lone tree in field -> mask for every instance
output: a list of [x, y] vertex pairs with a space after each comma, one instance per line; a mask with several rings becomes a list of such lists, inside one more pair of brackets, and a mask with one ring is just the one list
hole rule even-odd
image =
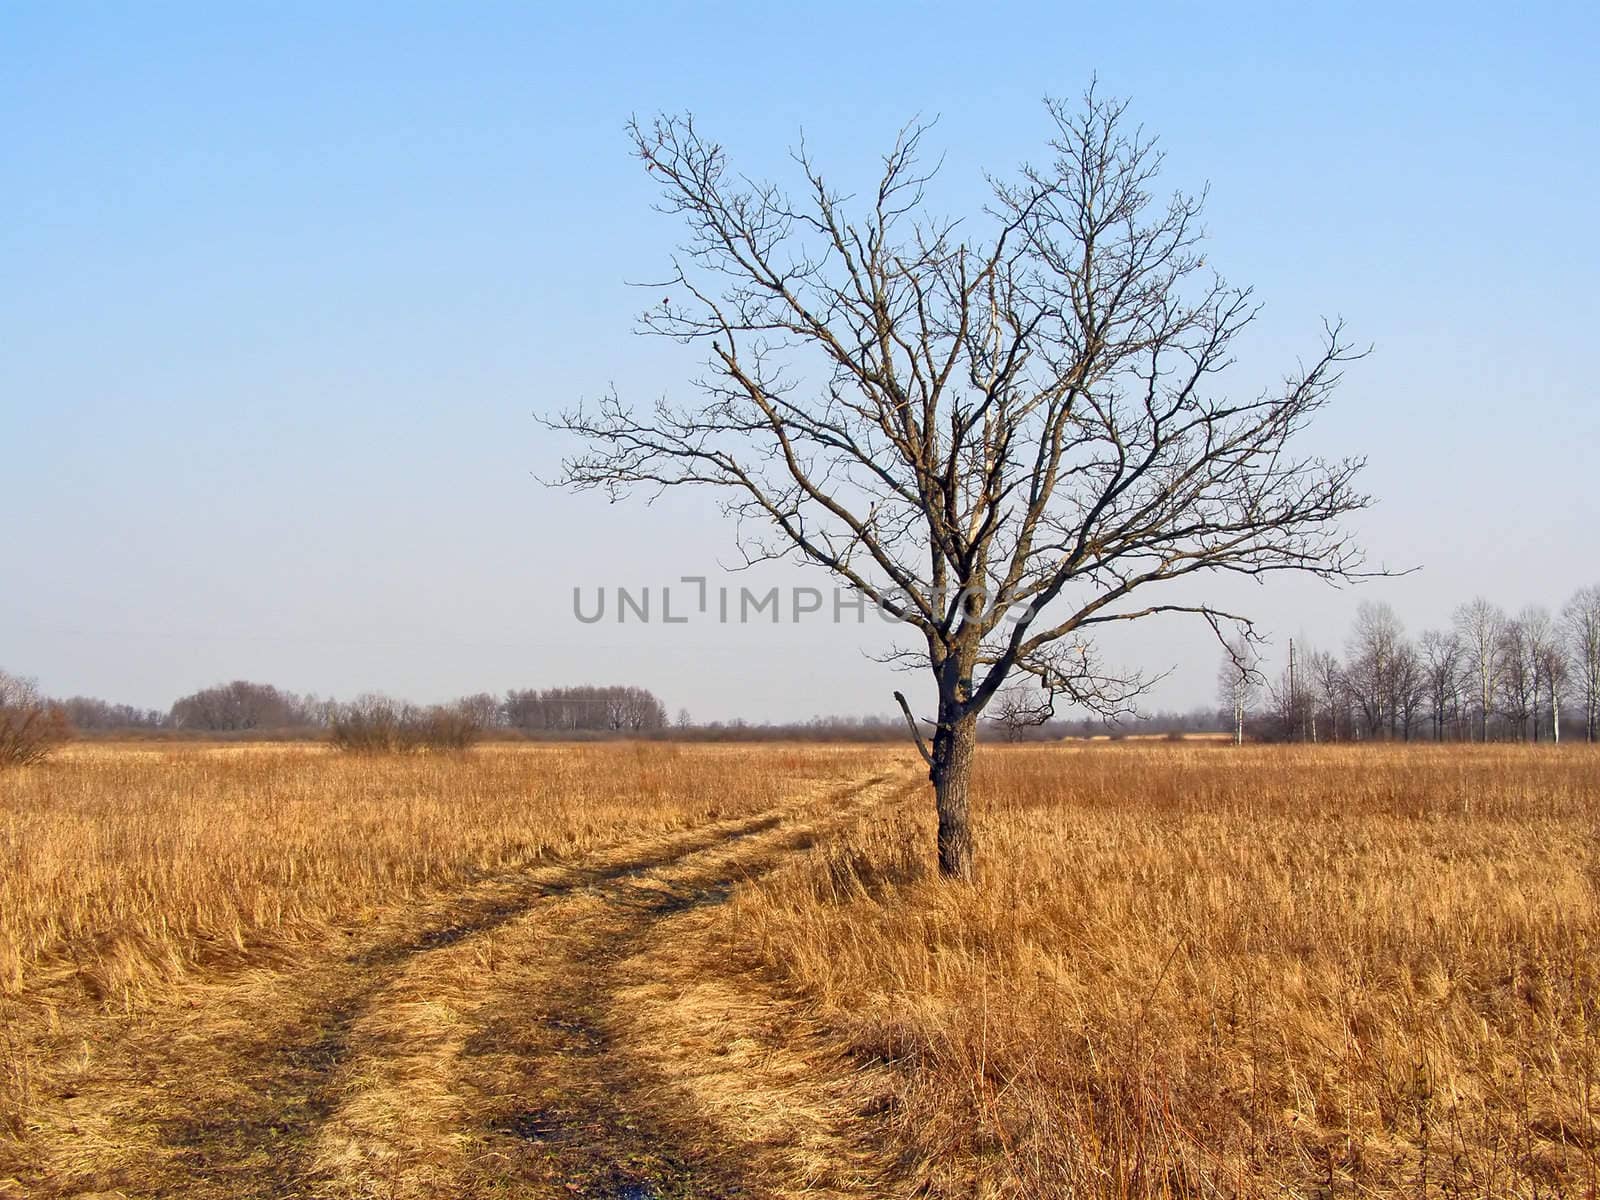
[[564, 463], [563, 482], [610, 493], [697, 484], [721, 490], [749, 561], [794, 555], [824, 568], [914, 630], [923, 645], [898, 659], [930, 669], [938, 696], [929, 747], [897, 692], [935, 787], [940, 871], [969, 879], [975, 859], [967, 790], [979, 716], [1009, 678], [1028, 674], [1049, 694], [1095, 711], [1120, 711], [1143, 682], [1099, 669], [1087, 640], [1096, 627], [1171, 611], [1201, 615], [1214, 627], [1243, 619], [1171, 591], [1174, 581], [1212, 571], [1258, 576], [1285, 569], [1348, 578], [1360, 565], [1338, 522], [1368, 502], [1353, 486], [1360, 460], [1327, 462], [1295, 453], [1291, 439], [1329, 399], [1350, 350], [1337, 325], [1277, 389], [1242, 400], [1215, 394], [1216, 378], [1255, 311], [1250, 295], [1210, 274], [1201, 257], [1198, 198], [1154, 194], [1161, 155], [1118, 104], [1089, 94], [1080, 107], [1050, 103], [1053, 161], [993, 184], [991, 203], [966, 223], [930, 215], [924, 190], [934, 173], [919, 156], [927, 127], [909, 126], [885, 157], [880, 179], [861, 196], [841, 193], [802, 148], [798, 194], [739, 175], [686, 115], [629, 126], [636, 152], [688, 234], [641, 330], [705, 346], [709, 365], [692, 398], [638, 407], [613, 393], [551, 421], [587, 444]]

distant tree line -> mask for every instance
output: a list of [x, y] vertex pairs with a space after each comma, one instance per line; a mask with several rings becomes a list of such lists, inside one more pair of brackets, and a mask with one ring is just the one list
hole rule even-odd
[[[1107, 722], [1103, 716], [1059, 717], [1040, 694], [1016, 687], [998, 696], [984, 729], [985, 736], [1024, 741], [1123, 733], [1162, 734], [1227, 731], [1239, 738], [1285, 741], [1600, 741], [1600, 586], [1581, 589], [1556, 613], [1534, 605], [1513, 616], [1481, 597], [1457, 607], [1449, 625], [1411, 636], [1387, 603], [1360, 604], [1342, 655], [1292, 642], [1270, 678], [1256, 643], [1229, 641], [1218, 674], [1219, 706]], [[440, 745], [467, 744], [483, 734], [550, 736], [622, 735], [735, 741], [796, 740], [898, 741], [904, 724], [895, 716], [821, 716], [790, 723], [694, 722], [684, 709], [672, 720], [661, 700], [645, 687], [584, 685], [473, 694], [443, 705], [418, 706], [374, 694], [338, 702], [240, 679], [182, 696], [166, 713], [79, 696], [50, 701], [32, 682], [0, 672], [0, 758], [35, 759], [76, 730], [88, 733], [144, 732], [329, 737], [338, 744], [392, 745], [423, 739]]]
[[1219, 682], [1225, 704], [1245, 701], [1253, 736], [1275, 740], [1324, 741], [1364, 740], [1555, 741], [1576, 738], [1593, 743], [1600, 737], [1600, 586], [1581, 589], [1556, 613], [1534, 605], [1513, 616], [1482, 597], [1458, 606], [1449, 625], [1410, 636], [1388, 603], [1361, 603], [1342, 659], [1328, 651], [1297, 646], [1271, 680], [1253, 663], [1231, 651], [1224, 659]]
[[116, 704], [92, 697], [75, 696], [56, 702], [74, 729], [84, 732], [106, 732], [140, 730], [159, 730], [170, 726], [170, 713], [159, 710], [139, 708], [124, 704]]
[[79, 696], [51, 702], [73, 729], [88, 733], [158, 731], [227, 734], [318, 732], [365, 720], [383, 724], [378, 715], [386, 712], [393, 721], [419, 721], [418, 713], [445, 714], [484, 731], [500, 730], [527, 733], [656, 733], [669, 728], [666, 706], [650, 690], [636, 686], [577, 686], [509, 691], [501, 698], [483, 692], [440, 705], [420, 706], [371, 693], [346, 702], [297, 694], [267, 684], [237, 680], [205, 688], [180, 698], [165, 712]]
[[632, 686], [591, 687], [581, 686], [508, 692], [497, 708], [498, 724], [527, 732], [604, 731], [639, 733], [654, 733], [668, 728], [668, 717], [665, 705], [648, 689]]

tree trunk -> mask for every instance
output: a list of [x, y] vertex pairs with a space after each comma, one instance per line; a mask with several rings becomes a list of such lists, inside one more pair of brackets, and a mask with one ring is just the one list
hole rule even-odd
[[930, 776], [934, 786], [938, 824], [937, 842], [939, 871], [942, 877], [964, 881], [973, 880], [975, 851], [970, 818], [969, 787], [972, 759], [976, 743], [977, 715], [969, 714], [948, 723], [942, 721], [934, 736], [933, 761]]

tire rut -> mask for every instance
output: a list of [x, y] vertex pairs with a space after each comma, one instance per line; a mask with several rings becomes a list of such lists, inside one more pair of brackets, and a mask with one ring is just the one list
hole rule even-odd
[[[351, 1032], [385, 988], [414, 963], [492, 933], [551, 902], [609, 885], [772, 830], [784, 820], [783, 808], [652, 839], [647, 851], [637, 842], [612, 849], [618, 860], [601, 865], [518, 870], [480, 881], [467, 895], [427, 904], [427, 919], [373, 945], [345, 954], [331, 967], [326, 960], [230, 996], [232, 1010], [217, 1030], [196, 1021], [151, 1022], [130, 1031], [123, 1072], [112, 1075], [103, 1104], [129, 1145], [145, 1146], [136, 1167], [97, 1171], [75, 1164], [67, 1176], [43, 1181], [42, 1194], [77, 1194], [125, 1187], [137, 1195], [207, 1197], [293, 1197], [318, 1194], [307, 1190], [309, 1142], [339, 1105], [333, 1082], [351, 1056]], [[145, 1088], [156, 1082], [162, 1101], [157, 1112], [126, 1108], [115, 1093], [135, 1079]]]
[[[768, 1194], [755, 1163], [743, 1160], [731, 1140], [716, 1136], [716, 1152], [683, 1140], [684, 1113], [694, 1110], [694, 1100], [632, 1051], [625, 1031], [618, 1029], [617, 992], [623, 969], [667, 922], [724, 903], [742, 882], [758, 879], [861, 813], [891, 776], [878, 776], [854, 788], [855, 802], [819, 821], [740, 848], [730, 862], [717, 847], [703, 867], [697, 855], [670, 879], [629, 878], [602, 889], [603, 904], [567, 933], [569, 951], [541, 975], [537, 993], [511, 991], [483, 1010], [478, 1031], [463, 1047], [463, 1074], [482, 1073], [477, 1086], [498, 1093], [503, 1108], [486, 1131], [482, 1155], [497, 1167], [475, 1182], [484, 1193], [575, 1194], [601, 1200], [724, 1200]], [[497, 1065], [511, 1076], [493, 1079]]]
[[[532, 914], [510, 931], [512, 969], [480, 971], [464, 957], [451, 968], [395, 989], [362, 1031], [366, 1062], [350, 1064], [345, 1102], [324, 1124], [321, 1155], [306, 1181], [318, 1196], [579, 1195], [616, 1200], [761, 1195], [729, 1153], [709, 1156], [674, 1142], [672, 1122], [662, 1119], [663, 1083], [635, 1061], [611, 1021], [617, 967], [643, 946], [663, 922], [724, 902], [741, 882], [761, 876], [874, 803], [893, 773], [859, 781], [830, 798], [818, 815], [785, 827], [779, 818], [691, 853], [599, 881], [550, 914]], [[448, 996], [459, 987], [446, 1012], [423, 1012], [424, 997]]]

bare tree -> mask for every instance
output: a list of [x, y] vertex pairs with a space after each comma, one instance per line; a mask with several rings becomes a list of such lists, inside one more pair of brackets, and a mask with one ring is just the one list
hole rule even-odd
[[1575, 670], [1578, 688], [1584, 709], [1585, 739], [1593, 744], [1600, 735], [1600, 585], [1579, 590], [1563, 609], [1562, 622], [1572, 666]]
[[649, 691], [636, 685], [618, 689], [621, 694], [620, 714], [622, 719], [621, 728], [634, 733], [663, 730], [667, 727], [668, 721], [665, 705]]
[[1428, 630], [1422, 634], [1419, 643], [1422, 674], [1432, 723], [1434, 740], [1445, 741], [1446, 730], [1458, 724], [1460, 718], [1464, 657], [1461, 639], [1455, 631]]
[[1544, 688], [1545, 712], [1550, 722], [1549, 727], [1552, 742], [1559, 743], [1561, 734], [1561, 705], [1571, 678], [1571, 664], [1563, 644], [1559, 637], [1553, 637], [1541, 643], [1536, 651], [1540, 677]]
[[336, 706], [329, 727], [329, 740], [336, 749], [361, 754], [418, 753], [428, 751], [466, 751], [480, 740], [484, 727], [480, 721], [481, 711], [473, 696], [448, 705], [420, 706], [370, 693]]
[[1523, 740], [1528, 736], [1530, 722], [1537, 699], [1537, 671], [1529, 629], [1522, 618], [1506, 620], [1502, 626], [1498, 653], [1499, 671], [1499, 710], [1516, 740]]
[[0, 768], [29, 765], [42, 761], [58, 746], [72, 738], [73, 730], [62, 707], [45, 699], [40, 693], [34, 680], [0, 671]]
[[1340, 721], [1348, 708], [1348, 689], [1345, 683], [1343, 666], [1331, 652], [1317, 651], [1307, 656], [1306, 668], [1314, 696], [1323, 707], [1324, 717], [1320, 734], [1315, 710], [1312, 717], [1312, 740], [1338, 741], [1342, 730], [1349, 731], [1349, 721]]
[[1316, 652], [1301, 648], [1297, 654], [1295, 642], [1292, 638], [1288, 643], [1287, 660], [1276, 681], [1267, 684], [1266, 693], [1270, 713], [1276, 726], [1272, 734], [1287, 741], [1316, 741], [1318, 734], [1316, 712], [1318, 696], [1315, 674]]
[[1398, 647], [1391, 669], [1391, 736], [1397, 731], [1402, 740], [1410, 741], [1422, 716], [1428, 693], [1426, 675], [1422, 658], [1415, 644], [1407, 638]]
[[1368, 738], [1394, 737], [1399, 729], [1399, 671], [1406, 647], [1403, 625], [1391, 607], [1382, 602], [1363, 602], [1358, 607], [1348, 655], [1345, 677], [1349, 693], [1361, 711]]
[[1562, 687], [1565, 681], [1565, 668], [1559, 645], [1559, 635], [1548, 611], [1544, 607], [1532, 606], [1522, 610], [1517, 622], [1523, 634], [1530, 686], [1529, 712], [1531, 724], [1530, 737], [1536, 742], [1541, 740], [1543, 713], [1559, 706], [1556, 691], [1551, 687], [1552, 677], [1560, 674]]
[[57, 701], [73, 729], [84, 732], [102, 732], [118, 730], [159, 729], [168, 723], [168, 714], [157, 710], [137, 708], [131, 705], [108, 702], [94, 697], [76, 696]]
[[1244, 400], [1222, 395], [1218, 378], [1255, 310], [1250, 294], [1211, 275], [1202, 256], [1198, 199], [1155, 195], [1161, 155], [1124, 109], [1089, 92], [1081, 108], [1048, 102], [1054, 161], [996, 182], [980, 222], [929, 216], [920, 150], [928, 128], [909, 126], [886, 155], [880, 179], [857, 197], [831, 186], [803, 146], [794, 157], [804, 178], [798, 195], [740, 175], [686, 115], [631, 126], [635, 152], [689, 232], [641, 328], [708, 351], [698, 398], [636, 407], [613, 393], [550, 420], [587, 444], [563, 463], [562, 482], [611, 494], [684, 485], [720, 489], [747, 561], [795, 556], [826, 569], [914, 631], [920, 647], [893, 656], [896, 664], [929, 670], [938, 700], [929, 746], [900, 694], [896, 693], [935, 787], [940, 872], [970, 879], [975, 859], [967, 790], [979, 716], [1008, 680], [1023, 672], [1051, 695], [1095, 711], [1122, 711], [1146, 681], [1095, 669], [1087, 640], [1098, 627], [1164, 613], [1197, 613], [1217, 627], [1243, 618], [1171, 590], [1173, 582], [1216, 571], [1254, 577], [1285, 570], [1348, 579], [1362, 564], [1340, 521], [1369, 502], [1354, 486], [1360, 460], [1326, 461], [1297, 453], [1293, 438], [1329, 400], [1351, 351], [1339, 327], [1277, 387]]
[[173, 704], [169, 718], [172, 725], [181, 729], [211, 732], [237, 732], [286, 728], [313, 723], [299, 697], [269, 685], [239, 680], [198, 691], [181, 698]]
[[500, 726], [503, 722], [501, 702], [491, 693], [477, 693], [460, 698], [448, 707], [462, 715], [472, 727], [478, 730], [488, 730]]
[[628, 717], [631, 706], [623, 688], [608, 689], [604, 698], [605, 726], [609, 731], [620, 731], [628, 727]]
[[528, 732], [569, 732], [573, 731], [652, 732], [667, 728], [667, 712], [664, 704], [648, 690], [637, 686], [602, 686], [583, 685], [538, 690], [510, 690], [499, 706], [499, 721], [512, 728]]
[[1227, 640], [1218, 671], [1218, 697], [1228, 714], [1236, 745], [1243, 744], [1245, 719], [1253, 702], [1257, 698], [1262, 681], [1259, 656], [1253, 643], [1245, 636], [1241, 635]]
[[998, 692], [993, 701], [989, 720], [1002, 730], [1007, 742], [1020, 741], [1027, 729], [1046, 724], [1054, 714], [1054, 706], [1049, 695], [1026, 681], [1009, 684]]
[[1502, 646], [1506, 621], [1504, 611], [1480, 597], [1457, 608], [1454, 617], [1455, 628], [1462, 642], [1466, 670], [1472, 682], [1474, 704], [1480, 727], [1480, 740], [1487, 741], [1490, 721], [1495, 708], [1502, 672]]

